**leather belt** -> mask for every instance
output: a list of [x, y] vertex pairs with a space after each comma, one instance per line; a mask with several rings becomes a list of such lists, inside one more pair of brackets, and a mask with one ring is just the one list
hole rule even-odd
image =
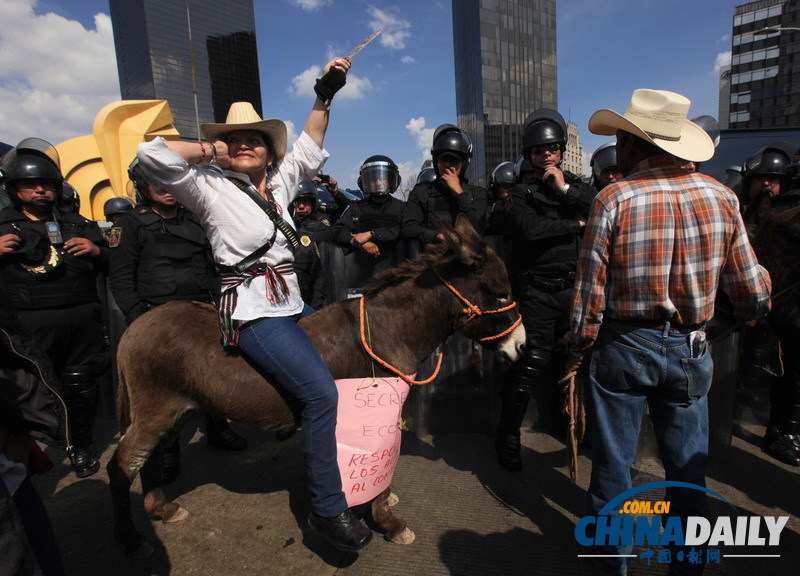
[[[609, 318], [603, 321], [608, 324], [613, 330], [615, 324], [622, 328], [647, 328], [657, 330], [663, 330], [666, 328], [668, 321], [653, 319], [630, 319], [622, 320]], [[670, 330], [683, 331], [688, 332], [703, 329], [706, 323], [686, 324], [669, 322]]]

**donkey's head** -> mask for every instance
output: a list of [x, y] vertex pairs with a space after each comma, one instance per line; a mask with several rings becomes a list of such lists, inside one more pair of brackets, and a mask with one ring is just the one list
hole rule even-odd
[[443, 222], [439, 224], [445, 238], [447, 249], [439, 260], [431, 265], [433, 271], [460, 303], [459, 310], [454, 320], [455, 326], [468, 337], [498, 351], [502, 358], [513, 362], [518, 358], [525, 343], [525, 333], [517, 306], [513, 299], [510, 283], [504, 263], [475, 230], [465, 215], [458, 214], [454, 227]]

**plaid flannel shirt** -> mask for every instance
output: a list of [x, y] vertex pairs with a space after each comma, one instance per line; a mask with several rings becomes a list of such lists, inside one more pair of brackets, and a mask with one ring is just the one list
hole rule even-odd
[[604, 316], [618, 320], [659, 320], [688, 325], [705, 323], [713, 316], [717, 288], [722, 289], [730, 297], [738, 317], [747, 320], [763, 317], [770, 309], [771, 282], [767, 271], [759, 265], [748, 240], [736, 197], [731, 190], [706, 175], [688, 172], [676, 166], [674, 158], [666, 154], [646, 159], [636, 166], [628, 178], [604, 188], [594, 201], [585, 232], [572, 299], [570, 351], [578, 363], [582, 352], [593, 346]]

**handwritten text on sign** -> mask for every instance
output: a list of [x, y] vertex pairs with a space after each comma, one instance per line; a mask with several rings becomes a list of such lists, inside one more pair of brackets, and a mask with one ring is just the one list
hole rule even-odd
[[370, 501], [390, 485], [399, 458], [401, 439], [401, 415], [403, 405], [408, 395], [410, 385], [399, 378], [361, 378], [336, 380], [339, 396], [336, 435], [339, 467], [345, 496], [350, 507]]

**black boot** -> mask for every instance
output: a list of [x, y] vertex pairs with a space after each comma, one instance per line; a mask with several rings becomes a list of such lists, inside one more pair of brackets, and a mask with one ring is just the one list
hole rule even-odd
[[228, 421], [225, 417], [209, 413], [206, 413], [206, 430], [207, 442], [210, 447], [233, 451], [240, 451], [245, 449], [249, 446], [247, 440], [236, 434], [231, 428]]
[[794, 434], [783, 434], [775, 425], [769, 425], [763, 440], [762, 450], [769, 455], [782, 462], [795, 466], [800, 466], [800, 438]]
[[161, 486], [173, 482], [178, 475], [180, 467], [180, 439], [176, 437], [173, 441], [166, 445], [163, 452], [161, 463], [159, 478]]
[[495, 443], [495, 447], [499, 464], [510, 471], [522, 471], [520, 429], [526, 413], [530, 396], [527, 390], [522, 390], [515, 386], [515, 382], [510, 382], [503, 392], [501, 413]]
[[313, 513], [309, 517], [309, 526], [328, 540], [330, 544], [339, 550], [353, 552], [360, 550], [369, 543], [373, 535], [371, 530], [360, 520], [353, 515], [350, 509], [335, 517], [323, 517]]
[[99, 468], [99, 463], [96, 457], [93, 441], [93, 433], [98, 397], [98, 389], [91, 374], [79, 372], [62, 373], [63, 395], [67, 408], [73, 448], [73, 452], [70, 456], [72, 467], [77, 477], [82, 478], [95, 474]]

